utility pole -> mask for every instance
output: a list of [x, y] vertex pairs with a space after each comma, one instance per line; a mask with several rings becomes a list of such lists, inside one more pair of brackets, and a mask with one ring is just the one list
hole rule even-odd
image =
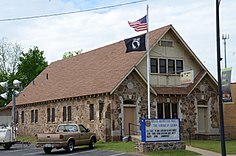
[[222, 156], [226, 156], [225, 140], [224, 125], [224, 114], [222, 100], [222, 88], [221, 71], [221, 65], [220, 60], [221, 62], [220, 49], [220, 32], [219, 15], [219, 9], [220, 1], [222, 0], [216, 0], [216, 38], [217, 60], [217, 64], [218, 82], [218, 86], [219, 104], [220, 122], [220, 126], [221, 144], [221, 150]]
[[225, 68], [227, 68], [227, 64], [226, 51], [226, 40], [229, 39], [229, 34], [224, 34], [222, 35], [222, 39], [224, 42], [224, 54], [225, 64]]

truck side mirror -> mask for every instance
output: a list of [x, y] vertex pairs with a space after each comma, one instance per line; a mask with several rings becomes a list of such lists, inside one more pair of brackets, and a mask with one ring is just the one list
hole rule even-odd
[[87, 127], [86, 132], [90, 132], [90, 131]]

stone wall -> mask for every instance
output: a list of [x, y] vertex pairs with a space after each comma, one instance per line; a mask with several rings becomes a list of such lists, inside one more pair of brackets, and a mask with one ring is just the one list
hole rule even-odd
[[[44, 102], [36, 104], [28, 104], [24, 106], [18, 106], [17, 108], [19, 121], [18, 124], [18, 133], [22, 135], [34, 135], [40, 133], [49, 133], [53, 132], [58, 124], [71, 122], [76, 123], [81, 123], [86, 127], [97, 134], [98, 138], [104, 141], [111, 141], [120, 140], [121, 132], [124, 137], [124, 130], [121, 130], [121, 124], [123, 128], [124, 126], [124, 103], [123, 102], [128, 100], [132, 101], [136, 111], [137, 124], [139, 124], [141, 118], [147, 118], [148, 113], [147, 98], [147, 86], [136, 72], [132, 72], [119, 86], [112, 95], [108, 94], [104, 94], [57, 100], [49, 102]], [[180, 127], [181, 139], [188, 138], [188, 128], [191, 127], [191, 133], [193, 134], [197, 133], [197, 115], [198, 101], [202, 100], [206, 101], [209, 113], [210, 124], [210, 128], [219, 128], [218, 120], [217, 93], [216, 89], [211, 87], [211, 85], [207, 80], [203, 79], [188, 96], [184, 95], [158, 95], [157, 97], [153, 94], [151, 94], [151, 117], [156, 118], [156, 107], [155, 103], [178, 103], [178, 116], [181, 120]], [[63, 107], [67, 107], [71, 105], [72, 115], [72, 121], [63, 122]], [[47, 122], [47, 108], [55, 108], [55, 122]], [[38, 110], [38, 122], [31, 122], [31, 110]], [[94, 120], [90, 122], [90, 104], [94, 104]], [[101, 120], [99, 118], [99, 103], [104, 103]], [[23, 110], [25, 121], [23, 124], [20, 117]]]
[[218, 109], [217, 92], [216, 88], [213, 88], [209, 82], [205, 79], [203, 79], [188, 96], [184, 97], [182, 97], [182, 101], [180, 104], [182, 116], [181, 123], [181, 137], [185, 139], [189, 137], [189, 131], [194, 137], [194, 134], [198, 133], [198, 124], [197, 126], [198, 110], [197, 112], [198, 107], [203, 106], [207, 108], [209, 116], [209, 127], [208, 132], [212, 132], [210, 131], [215, 128], [217, 129], [219, 128]]
[[[40, 133], [50, 133], [54, 132], [58, 124], [63, 123], [82, 123], [86, 127], [90, 129], [91, 131], [96, 133], [98, 138], [105, 141], [109, 138], [106, 133], [109, 133], [111, 127], [110, 124], [110, 116], [109, 112], [110, 112], [111, 97], [108, 95], [99, 95], [101, 96], [85, 97], [77, 98], [61, 100], [62, 101], [51, 102], [40, 104], [33, 104], [25, 106], [18, 106], [17, 108], [19, 121], [18, 119], [18, 134], [23, 135], [34, 135]], [[63, 121], [63, 107], [69, 108], [67, 106], [71, 106], [72, 121]], [[47, 108], [55, 108], [55, 122], [47, 122]], [[31, 110], [38, 110], [38, 122], [31, 122]], [[90, 104], [94, 104], [94, 120], [90, 120]], [[104, 103], [101, 120], [99, 120], [99, 103]], [[22, 123], [21, 114], [24, 110], [24, 123]]]
[[[148, 113], [147, 114], [148, 109], [147, 104], [147, 93], [146, 86], [142, 80], [134, 73], [131, 73], [120, 85], [115, 91], [114, 94], [114, 104], [113, 102], [111, 113], [112, 111], [112, 125], [113, 139], [111, 140], [120, 140], [121, 130], [121, 125], [124, 120], [122, 122], [122, 118], [124, 118], [123, 110], [123, 101], [129, 100], [132, 101], [138, 110], [137, 119], [138, 123], [136, 124], [139, 124], [139, 118], [142, 118], [147, 117]], [[131, 82], [133, 86], [128, 86], [130, 85]], [[151, 96], [152, 100], [153, 100], [153, 95]], [[123, 136], [125, 135], [123, 130]]]
[[174, 142], [139, 142], [136, 144], [136, 148], [138, 153], [144, 153], [157, 151], [168, 150], [184, 150], [186, 147], [184, 142], [182, 141], [178, 141]]

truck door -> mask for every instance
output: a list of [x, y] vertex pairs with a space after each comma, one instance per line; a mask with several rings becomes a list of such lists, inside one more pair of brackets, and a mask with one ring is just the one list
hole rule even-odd
[[80, 145], [88, 145], [90, 140], [90, 135], [87, 130], [83, 125], [79, 125], [80, 131], [81, 132], [80, 137]]

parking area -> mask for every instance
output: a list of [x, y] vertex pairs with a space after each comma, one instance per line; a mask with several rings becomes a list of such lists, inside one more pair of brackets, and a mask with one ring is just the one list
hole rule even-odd
[[0, 147], [0, 155], [3, 156], [22, 156], [41, 155], [60, 155], [75, 156], [79, 155], [80, 156], [135, 156], [138, 154], [129, 154], [127, 153], [110, 151], [98, 150], [96, 148], [92, 150], [88, 148], [75, 148], [74, 152], [70, 153], [66, 153], [65, 150], [61, 149], [57, 150], [58, 149], [53, 149], [51, 153], [52, 154], [45, 154], [42, 148], [37, 148], [33, 145], [17, 144], [16, 144], [12, 146], [10, 150], [6, 150], [2, 147]]

